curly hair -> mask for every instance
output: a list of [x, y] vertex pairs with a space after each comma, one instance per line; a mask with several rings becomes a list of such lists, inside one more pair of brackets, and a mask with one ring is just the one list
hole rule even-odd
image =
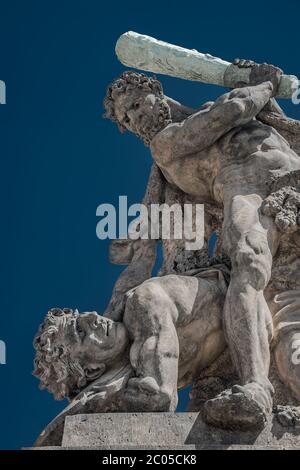
[[[141, 90], [150, 91], [163, 100], [164, 96], [162, 86], [155, 76], [149, 78], [146, 74], [129, 71], [125, 71], [121, 76], [113, 81], [107, 89], [107, 92], [103, 102], [105, 110], [104, 117], [110, 119], [118, 125], [120, 132], [124, 133], [126, 129], [122, 123], [118, 119], [115, 112], [115, 101], [118, 96], [137, 88]], [[146, 145], [150, 145], [151, 137], [163, 127], [171, 122], [171, 118], [169, 106], [164, 102], [160, 103], [161, 113], [160, 119], [156, 126], [143, 135], [140, 136]]]
[[63, 327], [69, 319], [76, 318], [79, 314], [78, 310], [53, 308], [49, 311], [39, 329], [34, 339], [34, 347], [36, 350], [36, 356], [34, 362], [34, 368], [33, 375], [40, 379], [40, 389], [46, 389], [54, 395], [55, 399], [60, 400], [65, 398], [72, 399], [84, 388], [87, 383], [87, 379], [84, 371], [79, 362], [70, 360], [69, 348], [65, 344], [64, 339], [61, 335]]

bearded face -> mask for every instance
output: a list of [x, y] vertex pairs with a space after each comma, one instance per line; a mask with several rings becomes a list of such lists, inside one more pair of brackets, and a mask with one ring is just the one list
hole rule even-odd
[[137, 88], [128, 90], [124, 93], [119, 94], [114, 98], [115, 106], [115, 114], [118, 121], [121, 126], [143, 139], [146, 145], [149, 145], [154, 136], [171, 122], [171, 114], [169, 106], [164, 98], [150, 91]]

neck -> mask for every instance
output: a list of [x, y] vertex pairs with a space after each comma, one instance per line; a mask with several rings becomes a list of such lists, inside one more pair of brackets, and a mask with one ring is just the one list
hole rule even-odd
[[186, 106], [183, 105], [177, 101], [165, 96], [166, 101], [170, 108], [171, 112], [171, 116], [172, 122], [180, 122], [182, 121], [195, 112], [195, 110]]

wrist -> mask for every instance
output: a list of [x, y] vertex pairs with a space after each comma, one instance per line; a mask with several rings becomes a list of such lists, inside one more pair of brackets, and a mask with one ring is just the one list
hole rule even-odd
[[256, 85], [253, 86], [258, 87], [260, 87], [265, 90], [269, 92], [270, 96], [270, 98], [275, 95], [274, 94], [275, 88], [273, 82], [269, 80], [262, 82]]

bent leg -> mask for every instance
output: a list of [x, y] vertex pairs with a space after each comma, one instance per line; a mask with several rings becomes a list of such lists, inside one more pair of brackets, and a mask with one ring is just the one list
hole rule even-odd
[[224, 247], [231, 259], [232, 265], [231, 279], [224, 308], [224, 326], [225, 334], [232, 359], [240, 379], [240, 385], [234, 386], [231, 390], [208, 402], [206, 408], [206, 420], [218, 426], [229, 427], [255, 427], [265, 423], [266, 415], [272, 411], [272, 396], [273, 388], [268, 378], [268, 373], [270, 361], [269, 344], [269, 334], [266, 324], [266, 318], [270, 318], [270, 312], [263, 296], [263, 290], [266, 286], [271, 274], [272, 256], [268, 240], [268, 231], [272, 230], [271, 220], [266, 228], [262, 225], [259, 214], [259, 210], [262, 199], [256, 195], [234, 196], [229, 206], [225, 207], [224, 234]]

